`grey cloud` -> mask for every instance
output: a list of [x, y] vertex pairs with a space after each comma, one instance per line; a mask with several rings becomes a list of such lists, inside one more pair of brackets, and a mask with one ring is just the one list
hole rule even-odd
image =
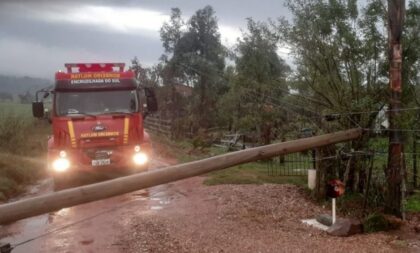
[[107, 55], [118, 54], [122, 53], [124, 55], [140, 53], [142, 50], [146, 58], [153, 57], [156, 59], [160, 56], [159, 52], [161, 48], [158, 35], [155, 40], [141, 34], [132, 34], [107, 31], [94, 26], [85, 25], [54, 23], [50, 23], [39, 21], [34, 21], [29, 25], [24, 21], [18, 20], [14, 22], [6, 24], [0, 22], [0, 30], [3, 36], [9, 37], [43, 45], [47, 47], [58, 47], [64, 50], [69, 49], [77, 49], [92, 50], [93, 52], [100, 53]]
[[[13, 59], [8, 65], [0, 64], [0, 73], [6, 72], [20, 75], [40, 73], [39, 77], [52, 77], [46, 70], [51, 71], [60, 67], [66, 61], [87, 55], [86, 59], [98, 58], [98, 60], [122, 60], [127, 62], [136, 55], [142, 63], [149, 64], [156, 63], [163, 52], [158, 32], [153, 36], [149, 36], [143, 32], [123, 33], [97, 26], [64, 22], [56, 22], [40, 19], [37, 15], [50, 11], [64, 14], [66, 10], [86, 5], [125, 7], [123, 8], [136, 7], [168, 14], [171, 7], [179, 7], [187, 17], [208, 4], [213, 6], [219, 19], [219, 25], [245, 28], [246, 23], [245, 18], [252, 17], [257, 20], [263, 20], [289, 15], [281, 0], [250, 1], [202, 0], [187, 0], [183, 1], [165, 0], [156, 1], [112, 0], [101, 1], [97, 0], [88, 1], [76, 0], [51, 1], [43, 0], [0, 0], [0, 46], [9, 47], [14, 49], [0, 48], [0, 52], [6, 53], [9, 58], [14, 56], [13, 51], [18, 58], [26, 55], [31, 57], [31, 64], [25, 59]], [[27, 70], [32, 65], [34, 69]], [[39, 50], [38, 54], [32, 51]]]

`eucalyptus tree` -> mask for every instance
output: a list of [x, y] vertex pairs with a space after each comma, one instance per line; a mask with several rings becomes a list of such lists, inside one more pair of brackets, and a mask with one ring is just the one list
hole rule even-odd
[[173, 52], [172, 57], [168, 60], [168, 64], [172, 65], [176, 71], [174, 75], [179, 76], [181, 80], [184, 80], [185, 84], [193, 87], [193, 95], [190, 106], [190, 112], [195, 129], [209, 127], [215, 122], [211, 119], [216, 118], [215, 105], [225, 84], [223, 80], [222, 75], [225, 65], [225, 52], [224, 48], [221, 44], [217, 18], [213, 9], [211, 6], [207, 6], [202, 9], [198, 10], [190, 19], [186, 25], [186, 29], [175, 43], [169, 48]]
[[261, 143], [268, 144], [271, 140], [273, 128], [283, 124], [286, 119], [285, 114], [276, 101], [280, 99], [284, 94], [285, 89], [287, 92], [286, 78], [290, 70], [289, 66], [277, 54], [277, 45], [278, 39], [277, 35], [270, 30], [266, 23], [255, 21], [248, 18], [247, 25], [247, 31], [243, 32], [242, 38], [238, 40], [235, 52], [235, 71], [233, 77], [230, 81], [231, 84], [229, 92], [223, 97], [221, 108], [228, 114], [230, 113], [234, 128], [243, 131], [248, 132], [253, 131], [257, 132]]

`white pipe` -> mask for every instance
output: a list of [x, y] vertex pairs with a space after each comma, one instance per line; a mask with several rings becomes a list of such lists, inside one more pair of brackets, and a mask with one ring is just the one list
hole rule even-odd
[[332, 198], [332, 224], [335, 224], [336, 220], [336, 198]]

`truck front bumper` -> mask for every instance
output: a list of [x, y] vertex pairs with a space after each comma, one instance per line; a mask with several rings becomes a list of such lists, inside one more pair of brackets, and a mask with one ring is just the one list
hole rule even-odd
[[65, 177], [80, 174], [123, 174], [141, 172], [147, 170], [149, 166], [151, 158], [151, 153], [149, 149], [143, 148], [136, 148], [136, 146], [119, 146], [115, 147], [107, 147], [84, 149], [56, 150], [50, 150], [48, 154], [49, 168], [54, 177]]

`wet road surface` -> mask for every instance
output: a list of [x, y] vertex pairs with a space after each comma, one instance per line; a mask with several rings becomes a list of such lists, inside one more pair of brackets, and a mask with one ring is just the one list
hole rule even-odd
[[[93, 202], [59, 210], [59, 211], [22, 220], [6, 226], [0, 226], [0, 243], [9, 243], [15, 246], [12, 253], [41, 252], [119, 252], [121, 248], [117, 239], [120, 234], [127, 228], [132, 217], [142, 215], [149, 212], [158, 212], [171, 202], [171, 200], [181, 193], [172, 188], [172, 184], [167, 184], [146, 189], [103, 200]], [[30, 191], [19, 199], [27, 198], [44, 194], [52, 191], [53, 185], [52, 180], [48, 179], [42, 181], [38, 184], [30, 188]], [[152, 163], [153, 169], [169, 166], [166, 162], [157, 160]]]

